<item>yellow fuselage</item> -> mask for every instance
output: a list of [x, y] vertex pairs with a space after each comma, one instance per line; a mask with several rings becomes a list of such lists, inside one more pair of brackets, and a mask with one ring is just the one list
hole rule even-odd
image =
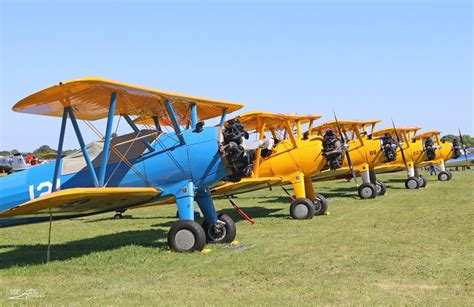
[[311, 176], [321, 171], [327, 164], [326, 160], [322, 154], [323, 151], [322, 138], [318, 136], [312, 136], [305, 140], [297, 138], [294, 141], [287, 139], [280, 142], [274, 147], [271, 155], [267, 157], [261, 157], [256, 159], [261, 159], [257, 169], [254, 172], [253, 176], [266, 177], [271, 177], [276, 176], [284, 178], [286, 181], [293, 182], [301, 173], [305, 176]]

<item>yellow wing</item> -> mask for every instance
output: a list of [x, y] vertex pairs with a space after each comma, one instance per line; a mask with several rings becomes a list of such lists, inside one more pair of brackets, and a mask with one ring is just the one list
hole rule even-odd
[[[365, 127], [374, 125], [381, 122], [381, 120], [339, 120], [338, 123], [342, 130], [353, 130]], [[312, 129], [311, 132], [318, 134], [322, 134], [325, 131], [329, 129], [337, 129], [337, 125], [336, 121], [329, 121]]]
[[278, 177], [263, 177], [261, 178], [245, 178], [238, 182], [234, 183], [229, 182], [217, 186], [212, 189], [212, 195], [216, 196], [225, 195], [232, 195], [245, 193], [262, 189], [270, 188], [272, 186], [282, 184], [283, 182], [282, 178]]
[[[391, 135], [395, 134], [394, 133], [394, 131], [393, 127], [388, 127], [390, 128], [385, 128], [374, 132], [372, 135], [375, 137], [381, 137], [387, 133]], [[416, 132], [422, 128], [419, 127], [397, 127], [397, 132], [402, 133], [408, 132], [406, 133]]]
[[0, 218], [7, 218], [20, 216], [24, 217], [28, 216], [32, 217], [49, 216], [50, 212], [55, 216], [77, 216], [111, 211], [115, 211], [154, 201], [161, 194], [160, 190], [153, 188], [74, 188], [70, 189], [62, 190], [53, 193], [30, 201], [8, 210], [0, 212]]
[[107, 117], [109, 109], [111, 92], [118, 92], [115, 115], [123, 114], [148, 117], [156, 116], [162, 119], [168, 119], [164, 102], [171, 101], [181, 124], [186, 124], [189, 119], [189, 108], [191, 104], [196, 104], [200, 121], [220, 116], [225, 108], [228, 114], [243, 107], [244, 105], [227, 102], [179, 94], [161, 91], [105, 79], [90, 77], [60, 83], [31, 95], [25, 98], [14, 105], [13, 110], [18, 112], [51, 116], [62, 117], [64, 107], [72, 107], [78, 119], [95, 120]]
[[435, 136], [440, 135], [441, 131], [435, 130], [430, 130], [423, 133], [417, 135], [416, 138], [419, 139], [423, 140], [423, 139]]

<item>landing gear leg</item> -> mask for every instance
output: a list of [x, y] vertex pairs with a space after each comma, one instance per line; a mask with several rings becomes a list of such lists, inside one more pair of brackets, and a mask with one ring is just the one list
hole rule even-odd
[[199, 251], [204, 248], [206, 241], [206, 236], [204, 231], [200, 224], [194, 221], [194, 183], [189, 182], [179, 189], [180, 192], [176, 195], [176, 202], [178, 209], [180, 219], [172, 224], [168, 234], [168, 244], [171, 249], [177, 252], [188, 252]]
[[361, 199], [368, 199], [375, 198], [377, 194], [376, 190], [376, 186], [372, 183], [371, 183], [369, 170], [368, 166], [365, 166], [361, 172], [360, 172], [363, 183], [359, 186], [358, 191], [358, 193]]
[[211, 194], [208, 188], [203, 189], [199, 189], [196, 194], [196, 200], [205, 218], [205, 220], [202, 225], [204, 230], [207, 242], [212, 243], [229, 243], [235, 240], [236, 234], [236, 227], [235, 223], [231, 217], [225, 214], [221, 214], [217, 216], [211, 195]]
[[452, 175], [451, 172], [448, 172], [445, 167], [444, 161], [443, 161], [438, 165], [440, 170], [440, 171], [438, 174], [438, 180], [441, 181], [448, 181], [452, 179]]
[[405, 187], [408, 189], [419, 189], [420, 187], [420, 182], [418, 178], [418, 177], [415, 176], [415, 170], [413, 162], [409, 162], [408, 165], [408, 177], [405, 181]]
[[315, 213], [315, 207], [312, 200], [307, 198], [305, 185], [304, 174], [302, 173], [298, 173], [293, 177], [292, 183], [296, 198], [292, 202], [290, 208], [290, 214], [293, 219], [303, 220], [304, 219], [312, 219]]

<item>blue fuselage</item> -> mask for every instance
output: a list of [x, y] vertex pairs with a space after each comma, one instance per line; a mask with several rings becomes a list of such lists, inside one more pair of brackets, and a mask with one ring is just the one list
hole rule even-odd
[[[137, 157], [130, 161], [133, 166], [133, 170], [124, 162], [107, 165], [106, 177], [107, 187], [143, 187], [152, 186], [164, 191], [159, 197], [171, 197], [178, 194], [184, 182], [192, 181], [196, 189], [203, 188], [213, 184], [228, 175], [223, 163], [221, 155], [218, 149], [218, 136], [220, 132], [218, 127], [206, 127], [200, 132], [195, 132], [190, 129], [183, 131], [184, 145], [175, 133], [167, 133], [160, 136], [152, 144], [154, 151], [147, 150]], [[28, 169], [24, 171], [0, 178], [0, 212], [7, 210], [51, 192], [54, 169], [54, 163], [46, 163]], [[62, 190], [71, 188], [84, 187], [95, 187], [88, 168], [84, 167], [80, 172], [64, 175], [59, 174], [57, 186]], [[26, 221], [22, 218], [9, 218], [7, 223], [0, 218], [0, 226], [10, 226], [18, 224], [40, 221], [44, 219], [31, 218]], [[94, 171], [100, 172], [97, 166]]]

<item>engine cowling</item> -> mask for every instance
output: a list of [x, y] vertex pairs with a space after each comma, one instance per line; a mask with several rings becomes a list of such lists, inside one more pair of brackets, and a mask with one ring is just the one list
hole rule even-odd
[[246, 149], [243, 145], [244, 140], [249, 138], [249, 134], [245, 131], [244, 127], [238, 119], [233, 119], [228, 121], [226, 126], [222, 130], [223, 141], [221, 143], [219, 147], [220, 152], [229, 175], [223, 180], [227, 181], [236, 182], [240, 181], [243, 177], [247, 177], [251, 176], [253, 168], [253, 162], [255, 158], [256, 150], [252, 149]]
[[434, 144], [433, 140], [430, 138], [426, 138], [424, 141], [424, 146], [428, 162], [429, 161], [436, 159], [436, 151], [437, 147]]
[[453, 139], [452, 142], [453, 158], [455, 159], [459, 158], [462, 154], [461, 149], [462, 148], [461, 145], [457, 139]]
[[325, 158], [327, 162], [327, 167], [331, 169], [331, 170], [335, 170], [341, 167], [343, 163], [344, 159], [344, 149], [342, 141], [332, 130], [327, 130], [323, 136], [323, 152], [322, 154]]
[[390, 162], [395, 161], [397, 157], [397, 153], [396, 151], [397, 145], [390, 134], [386, 133], [385, 135], [381, 137], [380, 142], [381, 140], [381, 148], [384, 155], [385, 161], [386, 162]]

